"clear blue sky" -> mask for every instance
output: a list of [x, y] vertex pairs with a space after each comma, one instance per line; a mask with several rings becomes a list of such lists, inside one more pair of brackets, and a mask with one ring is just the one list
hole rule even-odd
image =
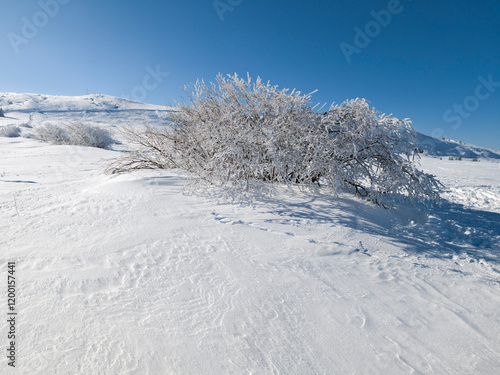
[[429, 135], [438, 135], [500, 150], [500, 0], [219, 0], [134, 1], [120, 0], [10, 0], [2, 2], [2, 20], [0, 24], [0, 91], [72, 95], [85, 95], [86, 91], [140, 99], [148, 103], [163, 104], [181, 99], [184, 85], [198, 79], [213, 80], [218, 73], [258, 76], [284, 88], [296, 88], [304, 93], [319, 90], [313, 97], [315, 102], [338, 102], [357, 97], [367, 98], [380, 111], [411, 119], [416, 130]]

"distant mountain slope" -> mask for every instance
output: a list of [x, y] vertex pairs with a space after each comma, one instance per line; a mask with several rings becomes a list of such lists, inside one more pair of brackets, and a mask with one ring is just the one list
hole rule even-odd
[[29, 111], [46, 112], [69, 111], [103, 111], [126, 110], [165, 110], [166, 106], [153, 105], [122, 98], [115, 97], [101, 94], [96, 94], [81, 96], [64, 96], [20, 93], [0, 93], [0, 106], [5, 112], [12, 111], [22, 112]]
[[465, 143], [461, 144], [459, 142], [451, 140], [440, 140], [417, 132], [417, 143], [420, 149], [423, 149], [429, 156], [439, 156], [446, 157], [450, 156], [454, 157], [473, 158], [483, 158], [500, 159], [500, 151], [497, 151], [483, 148]]

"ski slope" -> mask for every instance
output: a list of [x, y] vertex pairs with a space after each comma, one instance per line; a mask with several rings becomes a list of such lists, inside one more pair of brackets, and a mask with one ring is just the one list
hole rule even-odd
[[[102, 173], [107, 164], [127, 146], [120, 143], [107, 150], [74, 146], [55, 146], [29, 138], [34, 128], [45, 123], [86, 122], [108, 128], [119, 138], [118, 127], [164, 122], [171, 108], [158, 107], [105, 96], [61, 97], [3, 93], [0, 98], [6, 117], [0, 120], [0, 126], [23, 125], [21, 137], [0, 139], [0, 278], [6, 279], [8, 262], [15, 261], [18, 287], [18, 307], [16, 369], [8, 367], [6, 355], [0, 356], [0, 374], [434, 374], [497, 374], [500, 366], [500, 163], [493, 159], [452, 161], [424, 155], [421, 168], [438, 176], [447, 187], [442, 206], [430, 209], [422, 207], [385, 210], [345, 194], [333, 199], [321, 191], [306, 194], [295, 190], [278, 188], [274, 197], [259, 197], [251, 207], [218, 203], [209, 196], [190, 196], [182, 193], [189, 177], [177, 170], [141, 171], [115, 177]], [[0, 342], [6, 353], [8, 326], [6, 317], [0, 321]], [[7, 301], [4, 292], [0, 312], [7, 317]]]

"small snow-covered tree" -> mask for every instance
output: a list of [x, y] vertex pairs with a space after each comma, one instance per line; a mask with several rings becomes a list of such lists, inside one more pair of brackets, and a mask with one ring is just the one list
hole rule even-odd
[[124, 158], [116, 161], [109, 169], [115, 172], [146, 168], [181, 168], [192, 173], [198, 182], [221, 185], [232, 191], [250, 193], [255, 181], [290, 184], [309, 187], [325, 184], [333, 193], [343, 190], [351, 191], [380, 205], [386, 205], [388, 198], [402, 195], [416, 200], [433, 202], [439, 199], [440, 184], [435, 178], [416, 169], [417, 149], [409, 120], [400, 120], [392, 116], [381, 115], [363, 99], [355, 99], [333, 106], [323, 115], [314, 113], [308, 106], [312, 94], [303, 95], [297, 91], [281, 90], [261, 80], [241, 79], [237, 75], [225, 77], [218, 75], [215, 83], [206, 85], [202, 80], [191, 86], [187, 101], [177, 105], [179, 110], [170, 116], [171, 126], [159, 128], [149, 126], [141, 131], [130, 129], [125, 130], [126, 138], [137, 147]]

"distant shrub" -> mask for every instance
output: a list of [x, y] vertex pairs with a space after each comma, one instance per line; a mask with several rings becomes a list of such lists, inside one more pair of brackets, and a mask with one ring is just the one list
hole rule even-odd
[[473, 158], [472, 161], [475, 162], [479, 162], [478, 158]]
[[80, 124], [72, 124], [66, 126], [66, 130], [70, 140], [71, 144], [101, 148], [105, 148], [114, 143], [116, 143], [111, 136], [110, 132], [104, 129], [94, 126], [87, 125], [79, 123]]
[[107, 147], [115, 142], [108, 131], [101, 128], [80, 123], [68, 124], [63, 126], [51, 124], [46, 124], [35, 129], [35, 137], [40, 140], [55, 144], [66, 145], [75, 145], [92, 147], [103, 148]]
[[35, 128], [35, 138], [45, 142], [49, 142], [55, 144], [69, 144], [69, 138], [66, 132], [61, 126], [52, 124], [46, 124], [39, 127]]
[[7, 125], [9, 126], [0, 127], [0, 136], [3, 137], [19, 137], [21, 133], [21, 129], [18, 127], [14, 125]]

